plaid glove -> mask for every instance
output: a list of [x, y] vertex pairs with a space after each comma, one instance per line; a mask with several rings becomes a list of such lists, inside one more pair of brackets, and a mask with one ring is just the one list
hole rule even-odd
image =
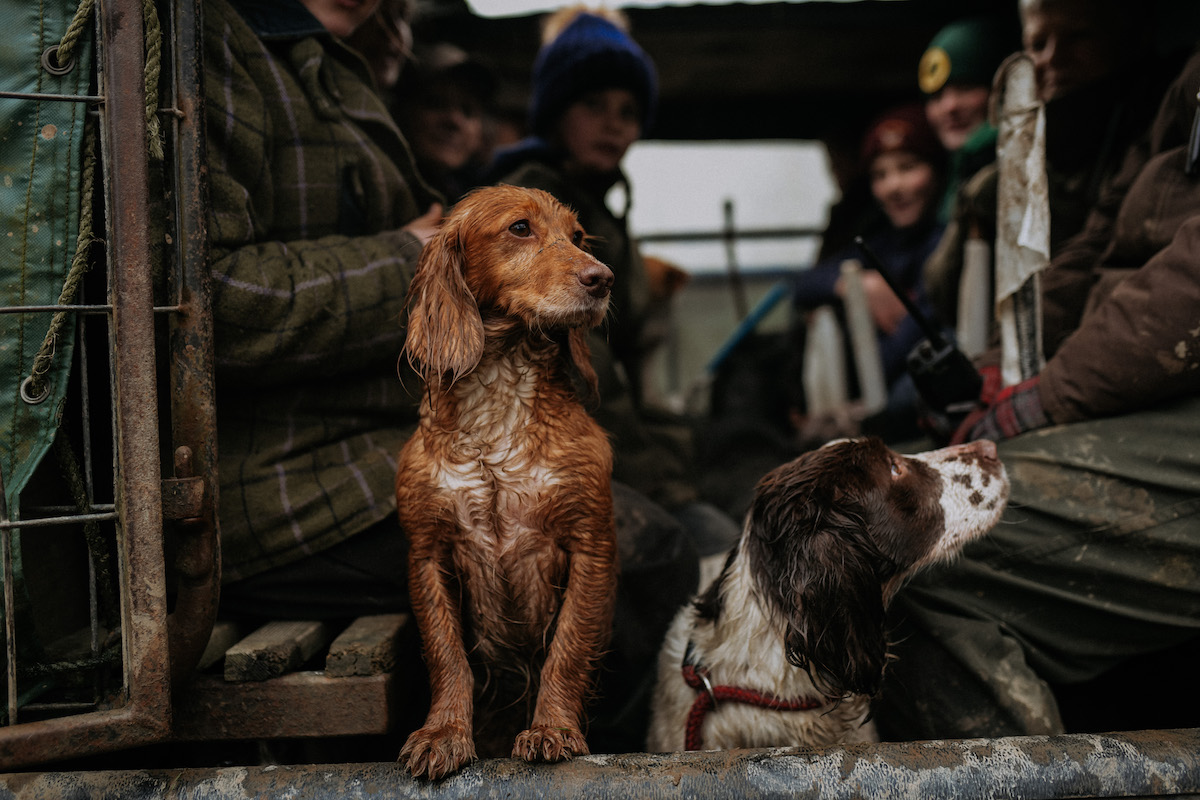
[[958, 427], [950, 441], [954, 444], [981, 439], [997, 441], [1013, 437], [1024, 432], [1047, 426], [1052, 422], [1043, 408], [1038, 388], [1040, 376], [1035, 376], [1020, 383], [1001, 390], [990, 404], [982, 406], [970, 414]]
[[990, 406], [995, 402], [1000, 392], [1004, 389], [1000, 365], [987, 365], [978, 369], [982, 382], [978, 403], [984, 406]]

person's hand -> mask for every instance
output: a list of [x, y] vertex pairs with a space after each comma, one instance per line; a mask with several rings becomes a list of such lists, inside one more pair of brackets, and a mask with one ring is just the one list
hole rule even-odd
[[997, 441], [1013, 437], [1021, 433], [1052, 424], [1042, 405], [1039, 392], [1039, 375], [1005, 388], [995, 395], [994, 401], [980, 406], [960, 424], [951, 438], [951, 445], [982, 439]]
[[440, 225], [444, 212], [443, 206], [439, 203], [433, 203], [422, 216], [415, 218], [401, 229], [412, 234], [421, 242], [422, 246], [426, 245], [436, 233]]
[[863, 287], [871, 317], [877, 328], [887, 336], [893, 333], [908, 313], [903, 303], [895, 294], [882, 276], [876, 270], [864, 270], [861, 275]]

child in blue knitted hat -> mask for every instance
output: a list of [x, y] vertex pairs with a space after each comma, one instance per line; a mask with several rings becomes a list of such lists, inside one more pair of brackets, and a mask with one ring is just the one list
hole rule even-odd
[[[550, 16], [543, 30], [543, 44], [534, 62], [529, 109], [530, 137], [497, 154], [489, 173], [489, 181], [545, 189], [575, 210], [592, 240], [593, 253], [613, 270], [615, 278], [607, 338], [613, 354], [631, 377], [639, 375], [639, 335], [650, 298], [642, 258], [628, 232], [626, 218], [632, 193], [621, 166], [624, 155], [651, 122], [657, 101], [657, 75], [652, 61], [628, 33], [626, 20], [619, 12], [574, 7]], [[626, 205], [615, 212], [605, 202], [612, 187], [623, 186]]]

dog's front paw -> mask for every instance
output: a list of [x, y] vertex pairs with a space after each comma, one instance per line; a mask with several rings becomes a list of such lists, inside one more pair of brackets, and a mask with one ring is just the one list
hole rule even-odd
[[464, 766], [476, 760], [476, 752], [470, 729], [456, 723], [437, 727], [425, 726], [412, 733], [401, 750], [398, 759], [414, 777], [423, 777], [436, 780], [458, 771]]
[[512, 756], [530, 762], [542, 761], [553, 762], [568, 760], [577, 755], [587, 755], [589, 751], [582, 733], [573, 728], [544, 726], [534, 726], [518, 735], [515, 741]]

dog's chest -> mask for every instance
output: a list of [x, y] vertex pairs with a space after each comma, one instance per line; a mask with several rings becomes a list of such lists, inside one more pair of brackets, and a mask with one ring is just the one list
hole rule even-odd
[[557, 428], [555, 417], [537, 413], [539, 385], [545, 385], [545, 376], [523, 364], [506, 360], [481, 366], [456, 389], [457, 425], [441, 437], [434, 461], [434, 483], [454, 496], [459, 526], [504, 549], [519, 535], [541, 525], [541, 507], [557, 497], [562, 476], [554, 457], [566, 433]]
[[[573, 500], [562, 485], [564, 476], [554, 457], [567, 433], [559, 425], [565, 417], [540, 414], [537, 408], [545, 377], [527, 366], [505, 361], [482, 366], [456, 389], [458, 427], [442, 443], [433, 464], [433, 481], [450, 501], [457, 523], [454, 560], [468, 587], [467, 609], [479, 648], [522, 650], [542, 643], [547, 624], [557, 613], [569, 559], [560, 532], [547, 529], [548, 510]], [[577, 412], [569, 407], [564, 415]]]

